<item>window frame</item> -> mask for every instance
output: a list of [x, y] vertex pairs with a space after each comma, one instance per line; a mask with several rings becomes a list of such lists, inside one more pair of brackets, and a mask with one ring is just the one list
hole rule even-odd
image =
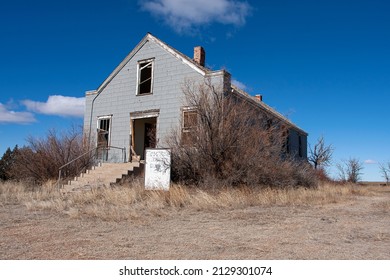
[[[155, 59], [154, 58], [151, 58], [147, 59], [139, 60], [137, 64], [137, 76], [136, 95], [139, 96], [152, 95], [153, 93], [154, 72], [154, 63]], [[142, 70], [148, 66], [150, 63], [151, 67], [151, 71], [150, 78], [147, 79], [148, 80], [150, 79], [150, 92], [147, 92], [141, 93], [141, 78]], [[147, 65], [142, 66], [140, 65], [145, 64]]]
[[[198, 113], [197, 113], [195, 108], [187, 108], [182, 110], [182, 132], [189, 132], [198, 126]], [[186, 117], [184, 116], [187, 114], [194, 114], [197, 119], [196, 123], [194, 125], [188, 126], [185, 125], [185, 121]]]
[[[112, 123], [112, 115], [104, 115], [106, 116], [101, 116], [97, 117], [97, 127], [96, 144], [97, 148], [99, 145], [99, 130], [101, 130], [100, 126], [101, 122], [101, 121], [108, 120], [108, 132], [106, 129], [108, 136], [107, 143], [107, 147], [110, 147], [111, 143], [111, 139]], [[104, 130], [103, 128], [102, 130]]]
[[[197, 113], [197, 109], [194, 107], [184, 107], [186, 108], [182, 108], [181, 130], [181, 139], [182, 143], [186, 142], [185, 138], [187, 137], [184, 135], [188, 135], [190, 134], [198, 127], [199, 123], [199, 117]], [[191, 113], [196, 115], [196, 124], [195, 124], [191, 126], [185, 126], [185, 114], [189, 114], [188, 113], [192, 114]]]
[[303, 145], [302, 136], [300, 133], [298, 136], [298, 154], [300, 158], [303, 158]]

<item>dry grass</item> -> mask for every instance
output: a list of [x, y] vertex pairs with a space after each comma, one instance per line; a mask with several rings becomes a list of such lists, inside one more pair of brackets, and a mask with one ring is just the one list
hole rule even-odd
[[[222, 209], [229, 209], [244, 208], [252, 206], [300, 206], [321, 205], [340, 202], [347, 199], [351, 199], [356, 195], [370, 195], [370, 189], [349, 185], [335, 185], [325, 184], [316, 189], [295, 188], [291, 189], [251, 188], [229, 188], [212, 192], [202, 189], [191, 188], [179, 185], [173, 185], [169, 192], [149, 191], [144, 191], [141, 180], [131, 185], [108, 188], [94, 189], [90, 191], [76, 192], [62, 195], [51, 182], [33, 189], [23, 184], [10, 182], [0, 183], [0, 205], [11, 204], [23, 204], [30, 210], [48, 210], [60, 212], [75, 218], [92, 217], [107, 221], [116, 221], [137, 219], [146, 215], [152, 215], [156, 216], [163, 215], [186, 208], [197, 210], [216, 211]], [[385, 204], [379, 207], [385, 211], [390, 208], [389, 203]]]
[[174, 185], [169, 192], [144, 191], [141, 184], [73, 193], [63, 195], [49, 184], [33, 189], [22, 184], [10, 183], [0, 183], [0, 229], [1, 235], [0, 258], [5, 259], [389, 259], [390, 224], [389, 215], [390, 188], [377, 186], [349, 186], [324, 185], [316, 190], [303, 188], [279, 190], [266, 188], [252, 189], [247, 188], [208, 190]]

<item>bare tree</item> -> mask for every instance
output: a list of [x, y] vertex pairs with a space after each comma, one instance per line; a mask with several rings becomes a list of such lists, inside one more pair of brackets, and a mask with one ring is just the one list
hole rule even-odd
[[202, 84], [187, 80], [182, 88], [186, 98], [186, 108], [183, 112], [183, 118], [180, 130], [174, 132], [168, 142], [172, 150], [172, 174], [174, 180], [192, 183], [207, 182], [221, 182], [225, 185], [238, 185], [242, 184], [251, 185], [261, 184], [271, 186], [294, 186], [298, 185], [313, 186], [314, 176], [303, 162], [296, 162], [285, 156], [285, 144], [287, 140], [288, 130], [280, 121], [273, 119], [255, 105], [250, 103], [243, 97], [229, 92], [224, 92], [222, 88], [216, 87], [207, 78]]
[[380, 171], [382, 175], [382, 176], [385, 180], [387, 185], [388, 184], [390, 183], [390, 162], [386, 162], [388, 163], [380, 163], [379, 165]]
[[337, 164], [336, 166], [339, 172], [339, 179], [344, 182], [356, 183], [360, 181], [361, 179], [362, 172], [363, 168], [363, 164], [359, 159], [353, 158], [351, 158], [347, 160], [343, 160], [342, 163]]
[[[59, 136], [55, 130], [50, 130], [44, 138], [38, 138], [30, 136], [27, 140], [28, 144], [26, 147], [19, 148], [11, 172], [15, 179], [20, 180], [28, 180], [34, 183], [42, 183], [48, 180], [57, 179], [59, 167], [84, 153], [88, 147], [84, 144], [82, 132], [76, 128], [74, 128], [60, 135]], [[70, 173], [75, 176], [80, 169], [90, 163], [89, 158], [85, 158], [76, 165], [71, 167]]]
[[332, 145], [326, 145], [323, 136], [319, 137], [317, 141], [318, 142], [314, 145], [314, 149], [312, 149], [309, 144], [309, 155], [308, 159], [310, 163], [312, 163], [315, 169], [322, 168], [329, 165], [331, 161], [334, 149]]

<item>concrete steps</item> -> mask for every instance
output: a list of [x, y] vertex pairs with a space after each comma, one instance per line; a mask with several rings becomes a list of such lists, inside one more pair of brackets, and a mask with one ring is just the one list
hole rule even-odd
[[63, 186], [62, 191], [63, 193], [102, 187], [107, 187], [113, 184], [118, 183], [122, 180], [124, 176], [130, 175], [134, 170], [140, 166], [140, 162], [130, 162], [126, 163], [103, 163], [102, 165], [95, 168], [84, 173], [70, 181], [67, 184]]

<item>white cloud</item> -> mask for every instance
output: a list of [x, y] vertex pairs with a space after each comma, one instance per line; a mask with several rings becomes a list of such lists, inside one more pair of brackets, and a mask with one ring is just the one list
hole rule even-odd
[[47, 102], [42, 102], [27, 100], [21, 102], [31, 111], [38, 113], [49, 115], [67, 116], [76, 117], [83, 117], [84, 113], [85, 103], [85, 98], [70, 97], [58, 95], [52, 95], [54, 96], [49, 96]]
[[142, 9], [163, 20], [176, 31], [180, 33], [197, 27], [215, 22], [228, 25], [241, 26], [245, 24], [247, 18], [251, 13], [252, 7], [247, 2], [235, 0], [162, 0], [150, 0], [139, 2]]
[[26, 124], [31, 123], [36, 121], [33, 114], [29, 112], [17, 112], [10, 110], [7, 109], [4, 105], [0, 103], [0, 123], [7, 123]]
[[370, 159], [368, 159], [363, 162], [366, 164], [377, 164], [378, 162], [374, 160]]

